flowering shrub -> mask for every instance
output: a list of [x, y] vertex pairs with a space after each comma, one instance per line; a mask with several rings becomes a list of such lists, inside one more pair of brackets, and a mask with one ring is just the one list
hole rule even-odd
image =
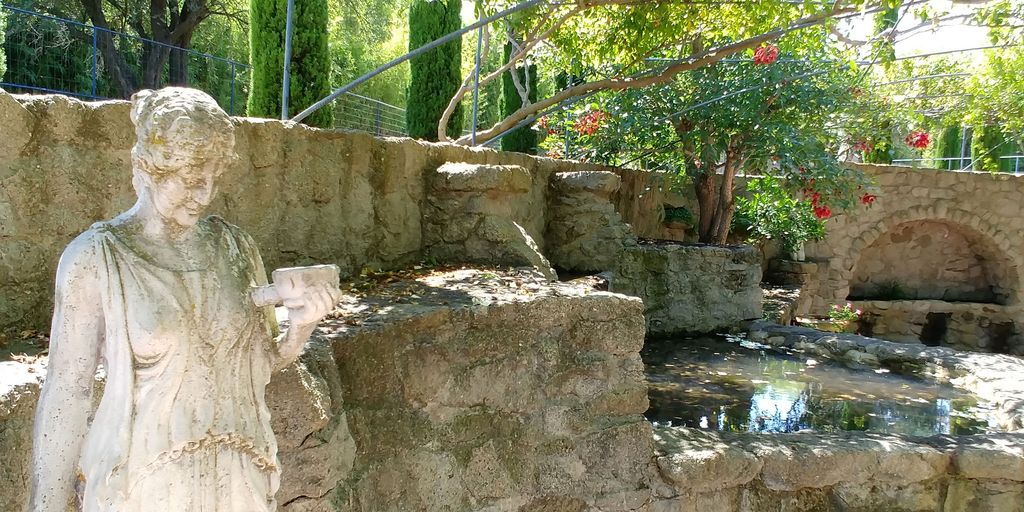
[[574, 128], [579, 135], [589, 136], [594, 135], [600, 129], [604, 122], [610, 119], [611, 115], [607, 112], [600, 110], [592, 110], [583, 116], [575, 123]]
[[760, 65], [768, 65], [774, 63], [778, 59], [779, 51], [778, 47], [771, 45], [765, 45], [755, 49], [753, 63]]
[[810, 201], [814, 215], [820, 220], [826, 220], [830, 218], [833, 212], [830, 207], [822, 202], [822, 197], [820, 193], [814, 190], [814, 179], [810, 179], [807, 186], [802, 191], [805, 197], [810, 199]]
[[538, 125], [541, 129], [546, 131], [548, 135], [554, 135], [559, 131], [555, 127], [551, 126], [548, 116], [544, 116], [539, 119]]
[[930, 137], [928, 133], [918, 130], [916, 130], [909, 133], [904, 140], [907, 146], [915, 149], [922, 150], [927, 148], [930, 144]]
[[848, 323], [858, 320], [863, 315], [863, 311], [859, 309], [854, 309], [851, 303], [847, 303], [845, 306], [833, 305], [829, 312], [829, 317], [831, 321], [839, 323]]
[[866, 193], [867, 194], [862, 195], [860, 199], [861, 203], [868, 206], [872, 205], [877, 198], [875, 195]]
[[862, 140], [852, 144], [851, 149], [853, 151], [859, 151], [864, 154], [868, 154], [874, 151], [874, 145], [867, 141]]

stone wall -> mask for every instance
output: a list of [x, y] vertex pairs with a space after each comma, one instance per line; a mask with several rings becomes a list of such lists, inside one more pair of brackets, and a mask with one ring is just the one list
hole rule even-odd
[[[565, 512], [637, 510], [651, 502], [653, 444], [650, 425], [642, 416], [647, 407], [647, 389], [639, 353], [645, 339], [642, 306], [638, 299], [590, 290], [583, 285], [549, 283], [535, 272], [462, 271], [426, 273], [416, 279], [375, 287], [365, 295], [346, 299], [330, 320], [325, 321], [297, 364], [275, 374], [267, 392], [282, 465], [282, 486], [277, 496], [281, 510], [291, 512], [399, 512], [412, 511]], [[43, 368], [10, 362], [0, 365], [0, 510], [20, 510], [27, 495], [32, 416]]]
[[981, 436], [918, 438], [860, 433], [825, 435], [803, 434], [754, 434], [720, 433], [670, 427], [657, 429], [658, 466], [669, 485], [660, 492], [669, 496], [650, 510], [660, 512], [695, 512], [706, 511], [751, 512], [783, 511], [810, 512], [1003, 512], [1024, 510], [1024, 435], [1012, 434]]
[[733, 329], [746, 320], [760, 319], [762, 315], [761, 264], [760, 252], [749, 246], [705, 246], [672, 242], [652, 243], [647, 242], [626, 248], [610, 282], [611, 291], [641, 298], [644, 303], [649, 335], [671, 335], [683, 333], [707, 333]]
[[1017, 313], [1011, 308], [997, 304], [977, 303], [961, 303], [936, 300], [904, 300], [894, 301], [872, 300], [870, 301], [853, 301], [853, 307], [862, 310], [864, 314], [859, 322], [859, 331], [866, 335], [879, 337], [889, 340], [938, 346], [944, 346], [964, 350], [1020, 355], [1024, 355], [1024, 338]]
[[983, 351], [1022, 352], [1020, 336], [1024, 318], [1024, 305], [1021, 301], [1024, 236], [1021, 225], [1024, 220], [1024, 176], [978, 172], [919, 169], [905, 167], [850, 164], [874, 178], [878, 187], [870, 191], [878, 197], [872, 206], [859, 206], [828, 221], [826, 240], [806, 245], [806, 259], [819, 267], [811, 281], [805, 284], [801, 299], [808, 302], [807, 313], [824, 315], [832, 305], [852, 302], [865, 311], [873, 335], [901, 341], [934, 343], [936, 329], [940, 345]]
[[[253, 235], [269, 268], [312, 263], [337, 263], [348, 276], [366, 267], [399, 268], [424, 258], [423, 226], [429, 177], [446, 162], [516, 165], [531, 175], [523, 227], [544, 250], [550, 175], [561, 172], [606, 171], [621, 175], [621, 186], [607, 197], [639, 236], [657, 236], [661, 229], [661, 183], [645, 173], [460, 146], [424, 143], [407, 139], [375, 138], [363, 133], [319, 130], [267, 120], [236, 119], [239, 162], [224, 173], [212, 210]], [[87, 103], [61, 96], [12, 96], [0, 92], [0, 238], [0, 330], [48, 327], [54, 274], [59, 255], [68, 242], [94, 222], [109, 218], [132, 205], [129, 152], [134, 140], [127, 102]]]

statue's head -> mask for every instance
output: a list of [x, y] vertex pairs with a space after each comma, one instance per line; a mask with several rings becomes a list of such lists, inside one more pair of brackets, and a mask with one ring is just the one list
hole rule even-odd
[[230, 118], [209, 95], [200, 91], [186, 88], [170, 87], [158, 90], [143, 90], [132, 96], [131, 118], [136, 128], [137, 138], [132, 150], [133, 170], [133, 183], [140, 197], [146, 196], [161, 216], [184, 227], [192, 226], [199, 220], [215, 196], [217, 178], [236, 159], [235, 150], [234, 126]]

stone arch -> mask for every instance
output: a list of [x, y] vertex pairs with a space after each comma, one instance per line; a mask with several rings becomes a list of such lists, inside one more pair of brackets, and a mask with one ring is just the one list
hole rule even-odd
[[976, 251], [997, 268], [997, 273], [1004, 276], [996, 291], [998, 303], [1006, 305], [1019, 305], [1021, 286], [1020, 269], [1024, 267], [1024, 261], [1007, 236], [988, 221], [992, 214], [980, 215], [963, 209], [949, 208], [940, 204], [911, 206], [886, 216], [855, 235], [843, 259], [832, 265], [839, 273], [842, 289], [837, 291], [843, 296], [848, 296], [856, 265], [860, 262], [865, 249], [872, 246], [883, 236], [906, 224], [918, 222], [936, 222], [949, 225], [967, 236], [976, 244]]

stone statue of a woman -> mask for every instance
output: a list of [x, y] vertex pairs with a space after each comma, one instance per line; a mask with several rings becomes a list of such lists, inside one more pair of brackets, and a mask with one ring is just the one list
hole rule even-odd
[[[218, 217], [202, 217], [215, 195], [218, 177], [235, 157], [233, 123], [210, 96], [191, 89], [169, 88], [135, 94], [131, 116], [138, 135], [132, 154], [134, 187], [139, 199], [132, 208], [109, 221], [97, 223], [70, 244], [59, 261], [48, 371], [35, 418], [31, 511], [64, 511], [78, 499], [82, 510], [120, 512], [254, 512], [275, 510], [279, 476], [277, 449], [264, 394], [273, 370], [296, 359], [315, 326], [339, 298], [337, 283], [294, 284], [277, 290], [288, 308], [290, 328], [278, 337], [272, 308], [256, 307], [250, 293], [268, 281], [258, 251], [249, 235]], [[105, 370], [104, 392], [95, 412], [90, 403], [99, 362]]]

